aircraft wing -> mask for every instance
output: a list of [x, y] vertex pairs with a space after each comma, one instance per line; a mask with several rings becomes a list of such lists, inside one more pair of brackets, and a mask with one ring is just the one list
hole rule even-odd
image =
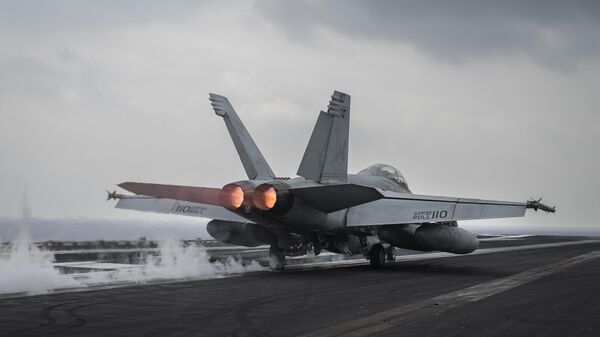
[[473, 199], [419, 195], [386, 191], [377, 189], [381, 195], [380, 199], [355, 206], [350, 208], [347, 217], [347, 226], [389, 225], [396, 224], [434, 222], [445, 222], [463, 220], [486, 219], [524, 216], [526, 208], [535, 208], [541, 204], [530, 202], [513, 202]]
[[117, 208], [160, 213], [192, 216], [245, 223], [252, 223], [252, 221], [246, 219], [232, 212], [221, 206], [163, 198], [159, 198], [146, 196], [128, 196], [120, 198], [115, 207]]

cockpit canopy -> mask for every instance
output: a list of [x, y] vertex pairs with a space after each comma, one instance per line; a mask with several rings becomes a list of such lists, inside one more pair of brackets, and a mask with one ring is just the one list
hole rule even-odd
[[374, 164], [360, 171], [359, 174], [367, 175], [378, 176], [384, 177], [389, 179], [409, 190], [406, 180], [400, 171], [393, 167], [389, 165], [385, 164]]

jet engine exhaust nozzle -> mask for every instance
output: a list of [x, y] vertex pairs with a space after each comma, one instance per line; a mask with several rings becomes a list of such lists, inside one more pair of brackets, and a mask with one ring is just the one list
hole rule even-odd
[[239, 182], [228, 184], [223, 187], [220, 192], [219, 197], [220, 202], [223, 207], [233, 210], [237, 210], [243, 205], [253, 205], [252, 198], [253, 191], [255, 185], [248, 181]]
[[252, 200], [255, 207], [265, 211], [271, 211], [276, 214], [282, 215], [288, 212], [293, 205], [293, 196], [289, 193], [287, 185], [283, 183], [275, 181], [276, 182], [262, 184], [257, 187], [252, 194]]
[[222, 188], [219, 197], [221, 203], [225, 208], [232, 209], [238, 209], [242, 205], [244, 198], [244, 193], [243, 189], [239, 186], [234, 184], [228, 184]]
[[263, 184], [258, 187], [254, 190], [253, 197], [253, 202], [256, 207], [262, 210], [267, 210], [271, 209], [276, 205], [277, 201], [277, 193], [275, 189], [272, 185], [267, 184]]

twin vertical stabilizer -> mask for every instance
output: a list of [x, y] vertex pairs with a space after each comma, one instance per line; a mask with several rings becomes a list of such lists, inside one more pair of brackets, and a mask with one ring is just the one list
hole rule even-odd
[[318, 118], [297, 173], [298, 175], [311, 180], [322, 183], [346, 183], [347, 179], [348, 153], [349, 126], [350, 112], [350, 95], [341, 92], [335, 91], [330, 100], [327, 112], [321, 111]]
[[[327, 112], [321, 111], [318, 118], [297, 173], [300, 176], [321, 183], [347, 183], [347, 177], [350, 108], [350, 95], [341, 92], [335, 91], [331, 97], [328, 107]], [[210, 100], [216, 114], [223, 118], [249, 179], [266, 180], [276, 177], [230, 103], [226, 97], [210, 93]]]
[[209, 94], [209, 98], [216, 114], [224, 119], [226, 125], [243, 165], [249, 179], [268, 180], [276, 177], [248, 132], [230, 103], [226, 97], [214, 94]]

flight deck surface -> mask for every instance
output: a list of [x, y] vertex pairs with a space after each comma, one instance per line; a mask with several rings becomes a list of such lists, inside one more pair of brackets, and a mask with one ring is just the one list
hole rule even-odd
[[7, 336], [75, 336], [330, 336], [600, 336], [600, 240], [593, 238], [525, 236], [505, 239], [482, 238], [480, 253], [463, 256], [432, 254], [398, 260], [381, 270], [372, 270], [369, 266], [345, 261], [318, 266], [296, 267], [288, 271], [250, 273], [234, 277], [199, 281], [145, 285], [24, 297], [5, 298], [0, 300], [0, 331]]

